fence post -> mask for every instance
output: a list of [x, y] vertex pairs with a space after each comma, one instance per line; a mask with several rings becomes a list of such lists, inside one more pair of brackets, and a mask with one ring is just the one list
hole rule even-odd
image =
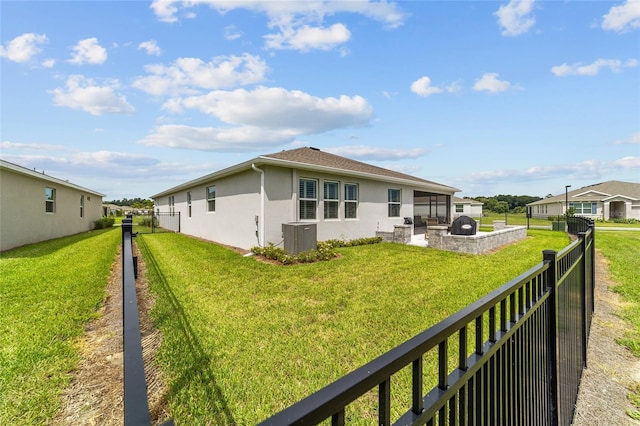
[[587, 291], [591, 291], [587, 287], [588, 280], [586, 276], [590, 275], [588, 257], [592, 254], [587, 252], [587, 232], [579, 232], [578, 235], [581, 243], [582, 259], [581, 295], [582, 337], [582, 344], [583, 368], [587, 368], [587, 359], [588, 333], [589, 328], [588, 325], [588, 320], [587, 309], [591, 309], [587, 305]]
[[549, 332], [550, 332], [548, 353], [549, 355], [549, 379], [551, 414], [550, 424], [555, 425], [559, 425], [560, 407], [559, 377], [558, 327], [558, 304], [557, 281], [557, 252], [553, 250], [543, 250], [543, 262], [549, 266], [546, 272], [546, 282], [547, 288], [550, 293], [549, 298], [550, 305], [549, 310]]

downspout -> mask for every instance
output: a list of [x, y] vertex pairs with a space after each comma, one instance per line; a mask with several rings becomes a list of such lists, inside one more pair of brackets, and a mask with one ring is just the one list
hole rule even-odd
[[259, 227], [258, 244], [260, 247], [264, 247], [265, 223], [265, 175], [263, 170], [257, 167], [252, 162], [252, 169], [257, 172], [261, 174], [260, 181], [260, 215], [258, 219], [259, 221]]

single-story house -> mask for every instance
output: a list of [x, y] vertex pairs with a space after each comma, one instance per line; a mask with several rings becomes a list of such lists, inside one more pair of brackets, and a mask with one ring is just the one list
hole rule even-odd
[[617, 181], [607, 181], [566, 192], [531, 203], [527, 205], [531, 210], [531, 216], [537, 218], [546, 218], [550, 216], [564, 215], [568, 208], [574, 208], [575, 215], [604, 220], [617, 219], [635, 219], [640, 220], [640, 183]]
[[103, 194], [39, 172], [0, 159], [0, 252], [20, 246], [79, 233], [93, 229], [94, 222], [101, 218]]
[[453, 217], [455, 218], [461, 216], [468, 216], [474, 218], [481, 218], [483, 213], [483, 207], [484, 203], [473, 199], [454, 197], [452, 198], [453, 208]]
[[151, 196], [158, 214], [180, 214], [180, 232], [224, 244], [246, 249], [271, 243], [277, 246], [283, 243], [283, 224], [296, 223], [314, 223], [318, 241], [333, 239], [348, 240], [375, 236], [377, 231], [393, 231], [395, 225], [412, 224], [415, 214], [436, 218], [447, 222], [451, 221], [451, 196], [460, 189], [324, 152], [316, 148], [304, 147], [261, 156], [182, 184]]

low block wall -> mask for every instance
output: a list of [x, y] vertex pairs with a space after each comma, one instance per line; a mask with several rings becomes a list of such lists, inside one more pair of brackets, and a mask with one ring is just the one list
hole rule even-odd
[[382, 237], [384, 242], [394, 242], [398, 243], [407, 244], [411, 241], [412, 229], [412, 225], [394, 225], [394, 231], [376, 231], [376, 237]]
[[504, 245], [524, 239], [527, 231], [525, 226], [518, 226], [508, 227], [495, 231], [487, 233], [479, 233], [475, 235], [468, 236], [462, 235], [452, 235], [448, 233], [446, 226], [429, 227], [428, 233], [429, 247], [442, 250], [475, 254], [481, 254], [497, 248]]

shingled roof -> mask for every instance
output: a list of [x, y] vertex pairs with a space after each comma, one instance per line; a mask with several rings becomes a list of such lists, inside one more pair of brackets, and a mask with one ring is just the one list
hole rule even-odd
[[603, 200], [615, 196], [623, 196], [635, 200], [640, 200], [640, 183], [637, 183], [611, 180], [606, 182], [591, 185], [570, 191], [566, 195], [564, 193], [547, 198], [528, 204], [529, 205], [547, 204], [554, 202], [564, 202], [566, 196], [572, 201], [590, 201], [594, 199], [585, 194], [600, 193], [599, 200]]
[[187, 188], [237, 173], [257, 166], [268, 165], [280, 167], [289, 167], [293, 169], [305, 169], [324, 172], [384, 181], [386, 180], [408, 185], [412, 185], [424, 191], [442, 191], [446, 193], [452, 193], [460, 191], [456, 188], [402, 173], [353, 160], [337, 155], [321, 151], [316, 148], [305, 147], [259, 156], [255, 158], [182, 184], [154, 195], [150, 198], [157, 198]]
[[299, 148], [261, 156], [274, 159], [331, 168], [342, 171], [347, 171], [386, 177], [409, 180], [425, 184], [443, 185], [435, 182], [423, 179], [417, 177], [353, 160], [337, 155], [322, 151], [316, 148], [307, 147]]

